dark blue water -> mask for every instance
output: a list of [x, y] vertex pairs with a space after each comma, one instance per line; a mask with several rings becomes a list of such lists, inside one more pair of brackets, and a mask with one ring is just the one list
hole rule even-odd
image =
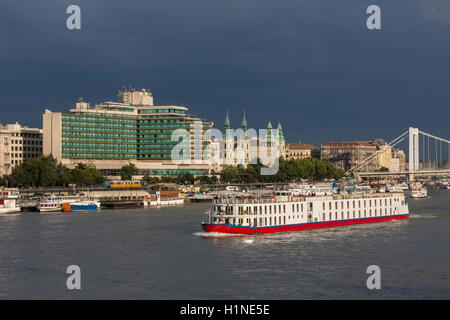
[[[268, 235], [248, 236], [207, 237], [199, 227], [208, 204], [187, 204], [182, 207], [116, 210], [103, 210], [99, 213], [58, 213], [42, 214], [29, 212], [13, 216], [0, 216], [0, 299], [250, 299], [450, 299], [450, 190], [430, 191], [431, 198], [424, 200], [410, 200], [411, 220]], [[368, 265], [378, 265], [381, 270], [381, 290], [368, 290], [366, 285]], [[81, 269], [81, 290], [68, 290], [66, 268], [70, 265], [78, 265]]]

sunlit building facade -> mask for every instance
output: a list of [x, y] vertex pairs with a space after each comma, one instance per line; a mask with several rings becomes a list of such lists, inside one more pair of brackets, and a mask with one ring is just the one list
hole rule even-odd
[[121, 90], [118, 95], [118, 102], [105, 102], [91, 108], [89, 103], [80, 100], [69, 113], [53, 112], [47, 109], [43, 116], [43, 127], [44, 135], [43, 150], [44, 154], [51, 154], [68, 167], [74, 167], [79, 163], [93, 163], [105, 176], [117, 176], [121, 167], [129, 163], [134, 163], [139, 170], [140, 175], [147, 173], [151, 175], [166, 175], [186, 173], [191, 173], [195, 175], [207, 174], [210, 168], [206, 163], [177, 164], [172, 161], [172, 149], [181, 142], [172, 140], [172, 133], [178, 129], [186, 129], [191, 135], [190, 143], [191, 160], [196, 152], [202, 152], [208, 141], [201, 141], [199, 145], [194, 144], [194, 123], [200, 123], [200, 134], [212, 127], [212, 122], [206, 121], [190, 116], [186, 107], [170, 105], [154, 106], [151, 91], [143, 90]]
[[0, 125], [0, 176], [11, 174], [13, 168], [18, 165], [29, 159], [33, 159], [39, 157], [42, 153], [42, 129], [36, 128], [30, 128], [16, 123], [14, 124]]

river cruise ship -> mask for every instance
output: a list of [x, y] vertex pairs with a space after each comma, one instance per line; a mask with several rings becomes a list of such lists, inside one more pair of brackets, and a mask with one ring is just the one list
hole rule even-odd
[[229, 199], [225, 198], [215, 199], [210, 209], [207, 213], [207, 220], [202, 223], [203, 231], [210, 232], [236, 234], [260, 234], [293, 231], [379, 222], [403, 219], [409, 218], [409, 209], [404, 193], [348, 193], [323, 196], [303, 197], [294, 196], [288, 191], [281, 191], [273, 194], [268, 197], [253, 197]]

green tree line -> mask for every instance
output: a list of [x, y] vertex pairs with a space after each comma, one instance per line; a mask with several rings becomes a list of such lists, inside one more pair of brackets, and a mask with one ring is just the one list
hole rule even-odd
[[337, 168], [330, 163], [315, 158], [295, 159], [286, 160], [280, 157], [279, 162], [279, 168], [276, 174], [272, 175], [261, 175], [260, 173], [263, 166], [259, 163], [255, 165], [250, 165], [246, 168], [240, 168], [233, 166], [225, 165], [222, 171], [221, 182], [241, 183], [264, 182], [277, 182], [298, 181], [302, 179], [314, 180], [316, 181], [326, 179], [339, 179], [345, 176], [345, 174], [343, 170]]
[[35, 159], [29, 159], [14, 167], [10, 175], [2, 177], [0, 184], [12, 187], [41, 187], [66, 186], [70, 184], [83, 185], [88, 186], [102, 184], [105, 179], [95, 167], [96, 166], [79, 163], [74, 169], [69, 169], [60, 163], [51, 155], [47, 156], [41, 156]]

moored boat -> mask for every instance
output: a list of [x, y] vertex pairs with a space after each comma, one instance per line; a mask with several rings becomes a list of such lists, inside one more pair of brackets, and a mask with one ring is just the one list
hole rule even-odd
[[63, 203], [62, 206], [62, 210], [65, 212], [89, 211], [96, 211], [100, 210], [101, 205], [99, 201], [87, 200], [81, 200], [76, 202], [68, 203]]
[[40, 212], [57, 212], [62, 211], [62, 204], [65, 203], [71, 203], [76, 202], [80, 200], [79, 196], [51, 196], [47, 198], [42, 202], [37, 207]]
[[14, 188], [5, 188], [0, 190], [0, 214], [9, 213], [13, 213], [20, 212], [21, 210], [20, 206], [18, 204], [17, 200], [19, 197], [19, 193], [18, 189]]
[[180, 191], [165, 192], [158, 191], [154, 194], [150, 195], [150, 196], [145, 198], [144, 202], [144, 206], [155, 206], [176, 205], [180, 205], [184, 204], [184, 198], [180, 197]]
[[411, 195], [412, 198], [417, 198], [415, 199], [422, 198], [427, 198], [428, 196], [427, 188], [425, 187], [420, 187], [422, 188], [413, 189]]
[[17, 206], [16, 199], [6, 199], [2, 198], [4, 199], [0, 199], [0, 214], [9, 213], [13, 213], [22, 211], [18, 205]]

